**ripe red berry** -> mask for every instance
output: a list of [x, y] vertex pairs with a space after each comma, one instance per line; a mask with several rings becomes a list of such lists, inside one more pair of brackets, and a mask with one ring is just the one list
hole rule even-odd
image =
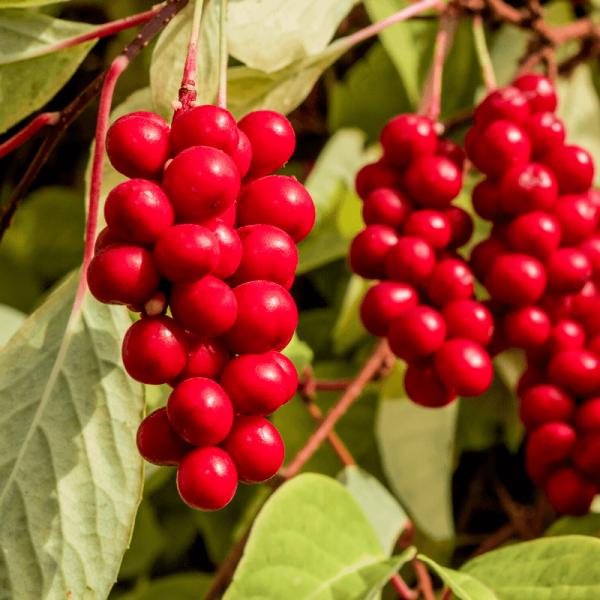
[[371, 279], [381, 279], [385, 278], [385, 261], [388, 251], [398, 243], [398, 235], [394, 229], [381, 225], [370, 225], [358, 233], [351, 243], [348, 256], [349, 263], [353, 272], [364, 278]]
[[202, 223], [203, 226], [214, 234], [218, 242], [220, 250], [220, 260], [212, 275], [220, 279], [225, 279], [234, 273], [240, 264], [242, 257], [242, 243], [236, 231], [230, 226], [221, 220], [217, 218]]
[[285, 452], [283, 441], [277, 429], [266, 419], [256, 416], [241, 415], [235, 418], [231, 433], [220, 445], [232, 459], [236, 467], [239, 480], [248, 484], [257, 483], [268, 480], [275, 475], [283, 463]]
[[560, 194], [579, 194], [587, 191], [593, 181], [594, 169], [593, 161], [591, 155], [585, 150], [577, 146], [567, 145], [557, 145], [544, 154], [541, 160], [546, 166], [552, 170], [558, 182]]
[[578, 397], [584, 397], [596, 391], [600, 385], [600, 361], [596, 355], [584, 349], [572, 348], [563, 350], [552, 356], [547, 369], [548, 376], [551, 382]]
[[298, 387], [299, 379], [297, 371], [291, 360], [279, 352], [277, 351], [267, 351], [264, 355], [277, 363], [281, 367], [285, 374], [287, 383], [286, 402], [290, 400], [296, 392]]
[[160, 385], [166, 383], [179, 375], [185, 367], [188, 356], [188, 340], [183, 330], [172, 318], [165, 316], [143, 318], [131, 326], [124, 336], [122, 348], [122, 357], [125, 369], [132, 378], [145, 384]]
[[506, 230], [506, 240], [513, 251], [543, 259], [558, 248], [561, 240], [561, 228], [556, 218], [545, 212], [534, 211], [522, 215], [511, 221]]
[[465, 338], [476, 342], [484, 347], [489, 343], [492, 337], [494, 329], [494, 323], [493, 318], [489, 311], [480, 303], [470, 299], [460, 299], [448, 303], [444, 305], [441, 312], [447, 327], [447, 338]]
[[596, 485], [584, 477], [574, 469], [569, 467], [565, 467], [558, 470], [549, 477], [545, 484], [544, 489], [549, 502], [560, 515], [583, 516], [588, 513], [594, 496], [598, 491]]
[[590, 398], [577, 408], [575, 415], [575, 426], [579, 432], [592, 431], [600, 432], [600, 398]]
[[436, 264], [430, 277], [427, 283], [427, 294], [432, 303], [437, 306], [442, 306], [450, 302], [457, 300], [470, 298], [473, 294], [474, 288], [474, 276], [470, 269], [466, 266], [462, 260], [449, 258], [442, 260]]
[[545, 348], [549, 354], [554, 354], [562, 350], [570, 348], [582, 348], [585, 344], [585, 333], [580, 324], [572, 320], [567, 319], [563, 319], [556, 324], [552, 329], [549, 337], [546, 343]]
[[596, 432], [588, 432], [578, 439], [573, 449], [572, 458], [574, 466], [583, 474], [596, 483], [600, 482], [600, 434]]
[[505, 241], [493, 236], [482, 241], [473, 248], [469, 262], [469, 266], [479, 281], [484, 281], [489, 269], [497, 258], [509, 252], [509, 248]]
[[545, 262], [548, 282], [548, 290], [551, 292], [564, 294], [575, 293], [579, 292], [592, 274], [592, 268], [588, 257], [582, 252], [574, 248], [561, 248], [549, 254]]
[[216, 278], [209, 275], [197, 281], [189, 283], [177, 283], [173, 285], [169, 301], [174, 319], [183, 327], [192, 332], [213, 337], [218, 337], [230, 329], [236, 320], [238, 307], [235, 295], [228, 285]]
[[396, 229], [399, 229], [406, 219], [413, 208], [411, 202], [403, 193], [391, 188], [381, 187], [374, 190], [368, 194], [364, 201], [362, 212], [363, 219], [366, 225], [372, 225], [376, 224], [383, 225]]
[[419, 299], [416, 290], [409, 285], [388, 281], [377, 284], [369, 289], [362, 302], [360, 310], [361, 321], [369, 333], [376, 336], [385, 336], [392, 320], [407, 310], [418, 305]]
[[591, 280], [586, 282], [580, 292], [569, 297], [571, 300], [571, 310], [569, 315], [576, 319], [579, 319], [600, 309], [600, 296], [596, 284]]
[[146, 302], [157, 290], [160, 280], [160, 274], [156, 267], [152, 254], [148, 249], [136, 245], [123, 243], [108, 245], [93, 258], [88, 268], [87, 275], [88, 285], [91, 293], [99, 301], [108, 304], [123, 304], [128, 305]]
[[458, 196], [462, 187], [462, 178], [461, 171], [450, 159], [439, 156], [421, 156], [412, 161], [408, 167], [404, 176], [404, 187], [410, 196], [418, 205], [430, 208], [443, 208], [448, 206], [454, 198]]
[[442, 213], [449, 221], [451, 229], [451, 238], [447, 248], [454, 249], [462, 246], [468, 242], [473, 234], [474, 224], [472, 219], [468, 212], [461, 208], [453, 206], [442, 211]]
[[431, 363], [427, 361], [423, 363], [410, 364], [405, 372], [404, 385], [407, 396], [415, 403], [422, 406], [432, 408], [436, 408], [444, 406], [452, 402], [457, 396], [447, 389], [438, 377]]
[[465, 158], [465, 154], [461, 147], [450, 139], [440, 138], [438, 141], [438, 145], [435, 153], [436, 155], [445, 157], [449, 159], [462, 171]]
[[365, 165], [358, 172], [355, 178], [355, 188], [357, 193], [361, 199], [365, 200], [368, 195], [377, 188], [383, 187], [395, 189], [402, 189], [402, 175], [395, 170], [385, 159], [380, 159], [378, 162]]
[[237, 354], [258, 354], [273, 350], [281, 350], [289, 343], [297, 326], [298, 318], [298, 312], [295, 304], [289, 293], [276, 283], [265, 281], [254, 281], [237, 286], [233, 291], [238, 301], [238, 314], [235, 323], [223, 338], [229, 349]]
[[249, 113], [238, 122], [239, 129], [245, 133], [249, 140], [252, 148], [252, 159], [248, 174], [262, 176], [267, 175], [282, 167], [291, 157], [294, 151], [296, 142], [294, 131], [289, 121], [282, 115], [276, 112], [268, 110], [260, 110]]
[[492, 92], [480, 103], [475, 112], [474, 117], [475, 126], [479, 128], [484, 128], [494, 121], [502, 120], [522, 124], [526, 121], [530, 114], [530, 109], [527, 97], [517, 87], [507, 86], [498, 89]]
[[428, 306], [416, 306], [405, 311], [392, 321], [388, 330], [387, 339], [394, 354], [408, 363], [412, 364], [435, 353], [442, 345], [446, 337], [446, 324], [441, 314]]
[[393, 118], [386, 123], [381, 131], [380, 140], [383, 147], [386, 160], [399, 169], [403, 169], [420, 156], [432, 155], [436, 152], [438, 141], [432, 121], [424, 117], [413, 114], [402, 114]]
[[434, 360], [435, 371], [445, 387], [460, 396], [470, 397], [480, 395], [488, 389], [492, 381], [493, 375], [493, 368], [491, 360], [485, 350], [478, 344], [471, 340], [460, 338], [455, 338], [445, 342], [435, 355]]
[[600, 273], [600, 236], [595, 235], [589, 237], [579, 245], [579, 249], [584, 252], [589, 259], [593, 269], [594, 274]]
[[558, 197], [558, 185], [552, 172], [542, 165], [535, 163], [524, 163], [513, 165], [503, 174], [499, 184], [500, 200], [500, 205], [503, 212], [510, 215], [517, 215], [535, 211], [547, 211], [555, 205]]
[[123, 116], [116, 120], [108, 131], [106, 143], [107, 153], [111, 163], [117, 171], [130, 178], [139, 178], [151, 180], [161, 180], [164, 163], [171, 157], [171, 153], [169, 141], [169, 127], [162, 117], [156, 114], [148, 112], [135, 112]]
[[582, 242], [594, 233], [597, 227], [598, 219], [598, 211], [589, 201], [585, 195], [567, 195], [559, 198], [552, 211], [554, 216], [560, 224], [562, 232], [562, 246], [573, 246]]
[[175, 387], [169, 397], [167, 405], [167, 413], [169, 421], [174, 430], [186, 441], [196, 446], [213, 446], [224, 440], [231, 429], [233, 421], [233, 410], [232, 403], [220, 385], [210, 379], [202, 377], [193, 377], [184, 381]]
[[472, 202], [473, 208], [478, 215], [484, 219], [492, 221], [498, 221], [506, 216], [503, 212], [500, 203], [500, 193], [498, 183], [489, 179], [484, 179], [475, 186], [472, 193]]
[[231, 157], [238, 169], [241, 178], [246, 176], [249, 170], [252, 158], [252, 147], [250, 141], [244, 131], [238, 130], [239, 137], [237, 146], [235, 150], [231, 155]]
[[234, 496], [237, 486], [237, 474], [234, 463], [226, 452], [220, 448], [214, 447], [207, 447], [194, 450], [183, 459], [177, 471], [177, 487], [182, 500], [192, 508], [207, 511], [219, 510], [228, 504]]
[[545, 343], [549, 337], [551, 329], [550, 319], [546, 313], [538, 307], [532, 306], [514, 309], [506, 313], [503, 319], [503, 325], [504, 331], [509, 341], [516, 347], [526, 349], [533, 347], [538, 347]]
[[406, 283], [414, 286], [418, 286], [428, 278], [434, 269], [436, 262], [434, 251], [430, 244], [423, 239], [418, 237], [403, 236], [398, 241], [387, 253], [385, 257], [385, 273], [389, 279]]
[[563, 145], [565, 138], [565, 129], [563, 121], [551, 112], [539, 112], [530, 116], [523, 126], [527, 133], [531, 141], [532, 147], [532, 156], [535, 158], [540, 158], [549, 150], [554, 147]]
[[240, 188], [240, 178], [236, 165], [226, 153], [214, 148], [203, 146], [194, 146], [183, 151], [175, 157], [165, 170], [162, 186], [174, 207], [178, 217], [189, 222], [198, 223], [220, 215], [235, 201]]
[[94, 255], [98, 254], [101, 251], [108, 246], [117, 243], [121, 243], [125, 241], [116, 236], [108, 227], [104, 227], [98, 234], [95, 242], [94, 249]]
[[529, 101], [531, 112], [535, 113], [555, 110], [557, 105], [557, 98], [555, 89], [551, 80], [541, 74], [535, 73], [527, 73], [518, 78], [514, 83], [514, 87], [518, 88]]
[[406, 221], [404, 225], [403, 231], [406, 236], [422, 238], [426, 241], [436, 250], [442, 250], [446, 248], [450, 242], [452, 234], [452, 230], [448, 219], [443, 213], [433, 210], [419, 210], [411, 213]]
[[536, 259], [527, 255], [509, 253], [499, 256], [490, 266], [485, 281], [485, 285], [493, 299], [515, 307], [527, 306], [536, 302], [542, 297], [546, 286], [546, 274], [543, 265]]
[[549, 384], [540, 384], [529, 388], [522, 398], [519, 409], [520, 418], [528, 432], [532, 432], [544, 423], [555, 422], [564, 422], [569, 423], [573, 418], [576, 406], [572, 397], [567, 394], [560, 388]]
[[258, 179], [249, 186], [240, 197], [237, 207], [239, 226], [259, 224], [265, 224], [278, 227], [287, 233], [297, 243], [304, 239], [310, 232], [315, 222], [315, 208], [311, 197], [302, 184], [292, 177], [276, 175]]
[[150, 414], [143, 420], [138, 428], [136, 438], [137, 447], [140, 454], [146, 461], [159, 466], [178, 466], [183, 459], [195, 447], [181, 438], [172, 428], [167, 418], [166, 407], [162, 407]]
[[236, 231], [242, 243], [242, 259], [236, 271], [228, 278], [227, 283], [232, 287], [254, 280], [267, 280], [283, 285], [293, 277], [298, 263], [298, 252], [293, 241], [287, 233], [276, 227], [269, 225], [252, 225], [239, 228]]

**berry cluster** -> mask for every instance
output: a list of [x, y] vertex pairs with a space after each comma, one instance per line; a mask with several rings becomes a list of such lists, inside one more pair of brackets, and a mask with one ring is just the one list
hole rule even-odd
[[125, 305], [142, 316], [126, 333], [121, 352], [129, 376], [145, 384], [168, 384], [174, 388], [166, 405], [143, 420], [137, 434], [138, 451], [153, 464], [178, 466], [177, 483], [181, 498], [194, 509], [217, 510], [233, 498], [238, 482], [255, 483], [271, 478], [283, 463], [284, 447], [279, 433], [266, 417], [293, 397], [299, 380], [293, 364], [279, 352], [289, 343], [297, 324], [298, 312], [290, 293], [298, 258], [296, 243], [308, 235], [315, 221], [314, 203], [305, 188], [293, 178], [270, 174], [285, 164], [295, 149], [295, 134], [288, 120], [273, 111], [255, 111], [236, 122], [227, 110], [206, 104], [177, 112], [171, 127], [158, 115], [146, 112], [131, 113], [115, 121], [107, 136], [107, 153], [115, 169], [131, 179], [113, 188], [105, 202], [106, 227], [99, 235], [87, 275], [90, 291], [100, 302]]
[[488, 310], [473, 298], [475, 276], [455, 250], [469, 241], [473, 231], [473, 223], [469, 213], [451, 203], [461, 191], [464, 154], [451, 140], [438, 139], [430, 119], [411, 114], [404, 114], [391, 119], [383, 128], [380, 139], [384, 152], [383, 158], [362, 168], [356, 176], [356, 191], [364, 201], [362, 212], [366, 227], [354, 238], [348, 260], [353, 271], [364, 278], [382, 280], [368, 290], [361, 307], [361, 320], [371, 335], [386, 336], [394, 354], [409, 363], [404, 380], [407, 395], [416, 403], [430, 407], [445, 406], [457, 396], [478, 396], [489, 387], [493, 374], [491, 359], [485, 349], [493, 335], [493, 319]]
[[487, 177], [473, 189], [473, 206], [478, 215], [494, 223], [489, 238], [474, 247], [469, 265], [490, 294], [497, 328], [490, 348], [495, 353], [512, 346], [526, 350], [528, 367], [519, 384], [521, 418], [529, 435], [526, 444], [526, 467], [533, 481], [543, 488], [550, 502], [561, 513], [579, 515], [586, 514], [600, 483], [600, 336], [600, 297], [596, 285], [600, 271], [600, 239], [598, 232], [600, 196], [591, 186], [595, 169], [590, 154], [578, 146], [566, 145], [564, 124], [554, 113], [558, 101], [553, 84], [542, 75], [530, 74], [518, 78], [513, 85], [493, 91], [475, 110], [475, 124], [464, 139], [468, 158]]

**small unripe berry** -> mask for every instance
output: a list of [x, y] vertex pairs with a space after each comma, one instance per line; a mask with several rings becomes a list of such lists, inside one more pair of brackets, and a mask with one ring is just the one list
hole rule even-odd
[[484, 347], [489, 343], [492, 337], [494, 329], [494, 323], [493, 318], [489, 311], [480, 303], [470, 299], [458, 299], [444, 305], [441, 312], [446, 324], [448, 338], [465, 338], [476, 342]]
[[558, 352], [550, 360], [547, 370], [548, 376], [551, 382], [576, 396], [584, 397], [598, 390], [600, 383], [600, 361], [596, 355], [583, 349], [572, 348]]
[[527, 255], [515, 254], [500, 255], [490, 266], [485, 281], [486, 288], [494, 299], [509, 305], [518, 307], [530, 305], [538, 301], [543, 295], [546, 285], [546, 274], [543, 265], [536, 259]]
[[447, 217], [441, 212], [426, 209], [412, 212], [407, 219], [404, 225], [403, 232], [405, 236], [416, 237], [421, 238], [428, 242], [435, 250], [442, 250], [446, 248], [450, 242], [452, 234], [451, 226]]
[[476, 110], [474, 116], [475, 127], [483, 128], [494, 121], [502, 120], [511, 121], [518, 124], [522, 124], [526, 121], [530, 114], [530, 107], [527, 97], [516, 87], [508, 86], [497, 89], [489, 94], [479, 105]]
[[558, 248], [561, 240], [561, 228], [556, 218], [545, 212], [536, 211], [521, 215], [509, 224], [506, 230], [506, 239], [511, 249], [515, 252], [526, 254], [542, 259]]
[[439, 379], [431, 363], [427, 361], [423, 363], [410, 364], [405, 372], [404, 385], [407, 396], [415, 403], [422, 406], [432, 408], [438, 408], [446, 405], [452, 402], [457, 396], [447, 389]]
[[398, 235], [394, 229], [381, 225], [370, 225], [358, 233], [351, 243], [348, 258], [350, 266], [353, 272], [364, 278], [371, 279], [381, 279], [385, 278], [385, 263], [387, 252], [398, 243]]
[[592, 268], [588, 257], [582, 251], [572, 248], [561, 248], [549, 254], [545, 262], [548, 284], [548, 290], [551, 292], [565, 294], [580, 292], [583, 287], [592, 274]]
[[474, 275], [462, 260], [449, 258], [441, 261], [437, 263], [427, 283], [427, 294], [432, 303], [437, 306], [442, 306], [452, 301], [470, 298], [473, 294], [474, 288]]
[[297, 371], [291, 360], [279, 352], [277, 351], [269, 351], [263, 354], [277, 363], [281, 367], [285, 374], [287, 383], [286, 402], [290, 400], [296, 392], [298, 387], [299, 379]]
[[397, 244], [390, 249], [385, 256], [385, 275], [392, 280], [406, 283], [414, 286], [418, 286], [424, 282], [431, 274], [436, 264], [435, 254], [433, 249], [430, 244], [423, 239], [416, 237], [404, 236], [399, 239]]
[[575, 516], [583, 516], [588, 513], [593, 499], [598, 490], [596, 485], [584, 477], [574, 469], [569, 467], [565, 467], [558, 470], [549, 477], [544, 487], [544, 490], [550, 503], [559, 514]]
[[226, 279], [234, 273], [240, 264], [242, 257], [242, 243], [236, 231], [230, 226], [221, 220], [217, 218], [202, 223], [203, 226], [214, 234], [218, 242], [220, 250], [220, 260], [212, 275], [220, 279]]
[[430, 208], [446, 208], [458, 195], [462, 186], [462, 175], [457, 166], [449, 159], [439, 156], [421, 156], [414, 160], [407, 168], [404, 178], [404, 186], [409, 195], [418, 205]]
[[527, 73], [518, 78], [514, 83], [514, 87], [518, 88], [529, 101], [531, 112], [535, 113], [555, 110], [557, 106], [557, 98], [554, 85], [550, 79], [538, 73]]
[[519, 414], [522, 422], [528, 432], [532, 432], [544, 423], [555, 422], [564, 422], [569, 423], [573, 418], [576, 406], [573, 398], [564, 392], [561, 388], [547, 384], [541, 384], [530, 387], [523, 396], [519, 408]]
[[543, 165], [535, 163], [514, 164], [503, 174], [499, 184], [500, 202], [501, 209], [505, 214], [512, 215], [524, 214], [533, 211], [547, 211], [555, 205], [558, 197], [558, 185], [552, 172]]
[[365, 200], [368, 195], [377, 188], [385, 187], [399, 190], [402, 189], [402, 175], [384, 159], [380, 159], [378, 162], [365, 165], [357, 173], [355, 179], [355, 188], [357, 193], [361, 199]]
[[362, 210], [363, 219], [366, 225], [372, 225], [376, 224], [383, 225], [396, 229], [400, 228], [413, 208], [411, 202], [403, 193], [391, 188], [381, 187], [374, 190], [365, 198]]
[[592, 156], [585, 150], [577, 146], [567, 145], [556, 145], [543, 155], [541, 161], [553, 171], [559, 185], [559, 191], [561, 195], [566, 194], [578, 194], [586, 192], [591, 185], [594, 174], [594, 166]]
[[363, 299], [360, 310], [361, 321], [369, 333], [376, 336], [385, 336], [392, 320], [407, 310], [418, 305], [419, 299], [416, 290], [407, 284], [385, 281], [370, 288]]
[[380, 140], [383, 147], [386, 160], [399, 169], [403, 169], [420, 156], [434, 155], [438, 142], [433, 123], [430, 119], [414, 114], [402, 114], [393, 118], [386, 123], [381, 131]]

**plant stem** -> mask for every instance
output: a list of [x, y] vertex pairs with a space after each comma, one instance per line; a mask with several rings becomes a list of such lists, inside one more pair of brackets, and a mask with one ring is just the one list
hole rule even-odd
[[489, 53], [485, 35], [484, 23], [481, 14], [474, 14], [472, 20], [472, 27], [474, 38], [476, 54], [481, 68], [486, 89], [488, 93], [496, 89], [497, 85], [492, 62]]
[[436, 600], [431, 579], [426, 567], [421, 561], [415, 558], [411, 561], [419, 582], [419, 589], [422, 593], [424, 600]]
[[56, 125], [59, 121], [61, 116], [59, 112], [51, 112], [38, 115], [35, 119], [16, 134], [2, 144], [0, 144], [0, 159], [9, 154], [32, 137], [43, 127], [50, 125]]
[[197, 96], [196, 89], [197, 59], [197, 50], [202, 16], [203, 0], [196, 0], [193, 13], [192, 26], [189, 45], [185, 63], [181, 87], [179, 90], [179, 101], [182, 105], [175, 110], [176, 115], [181, 110], [185, 110], [189, 108], [191, 103], [195, 101]]
[[403, 600], [418, 600], [420, 593], [416, 590], [412, 590], [406, 583], [399, 574], [395, 574], [389, 579], [402, 599]]
[[220, 73], [217, 105], [222, 108], [226, 108], [227, 104], [227, 67], [228, 61], [227, 40], [226, 27], [228, 4], [228, 0], [220, 0], [219, 40], [219, 75]]

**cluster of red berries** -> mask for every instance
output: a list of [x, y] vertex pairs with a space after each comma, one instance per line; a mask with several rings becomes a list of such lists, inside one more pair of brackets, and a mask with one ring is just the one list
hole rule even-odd
[[131, 179], [113, 188], [105, 202], [106, 227], [99, 235], [87, 275], [90, 292], [102, 303], [125, 305], [142, 316], [126, 333], [122, 348], [123, 363], [131, 378], [146, 384], [168, 384], [174, 388], [165, 407], [150, 414], [140, 425], [136, 440], [142, 457], [153, 464], [178, 466], [177, 483], [182, 500], [194, 508], [213, 511], [226, 505], [234, 496], [238, 480], [250, 484], [270, 479], [282, 465], [285, 448], [278, 432], [266, 417], [292, 398], [299, 380], [293, 364], [279, 352], [288, 344], [297, 326], [298, 312], [290, 293], [298, 258], [296, 244], [310, 232], [315, 220], [315, 207], [306, 189], [292, 177], [270, 175], [286, 163], [295, 149], [294, 129], [284, 116], [271, 111], [255, 111], [236, 122], [227, 110], [206, 104], [177, 112], [170, 128], [160, 116], [146, 112], [131, 113], [115, 121], [107, 136], [107, 153], [114, 168]]
[[455, 250], [467, 243], [473, 233], [473, 223], [469, 213], [451, 203], [461, 191], [464, 154], [451, 140], [438, 139], [432, 121], [424, 117], [408, 114], [395, 117], [384, 126], [380, 139], [385, 155], [377, 162], [363, 167], [356, 176], [356, 191], [364, 201], [362, 212], [366, 227], [354, 238], [348, 260], [353, 271], [364, 278], [383, 280], [369, 289], [361, 305], [361, 319], [366, 329], [374, 335], [387, 337], [392, 351], [408, 363], [404, 381], [407, 395], [416, 403], [430, 407], [442, 407], [459, 396], [478, 396], [489, 387], [494, 374], [491, 360], [485, 348], [492, 338], [493, 320], [488, 310], [473, 298], [475, 276]]
[[528, 365], [519, 385], [520, 415], [528, 433], [525, 449], [527, 470], [534, 482], [543, 488], [550, 502], [562, 514], [585, 515], [600, 484], [600, 336], [600, 296], [596, 285], [600, 271], [600, 238], [598, 234], [600, 195], [591, 188], [594, 172], [592, 157], [581, 147], [565, 144], [565, 126], [554, 113], [558, 101], [553, 83], [541, 75], [531, 74], [518, 78], [513, 85], [493, 91], [478, 107], [474, 115], [475, 124], [464, 141], [468, 158], [487, 177], [474, 188], [472, 200], [477, 215], [494, 223], [489, 238], [474, 247], [469, 265], [490, 294], [497, 328], [491, 347], [495, 353], [512, 346], [526, 350]]

